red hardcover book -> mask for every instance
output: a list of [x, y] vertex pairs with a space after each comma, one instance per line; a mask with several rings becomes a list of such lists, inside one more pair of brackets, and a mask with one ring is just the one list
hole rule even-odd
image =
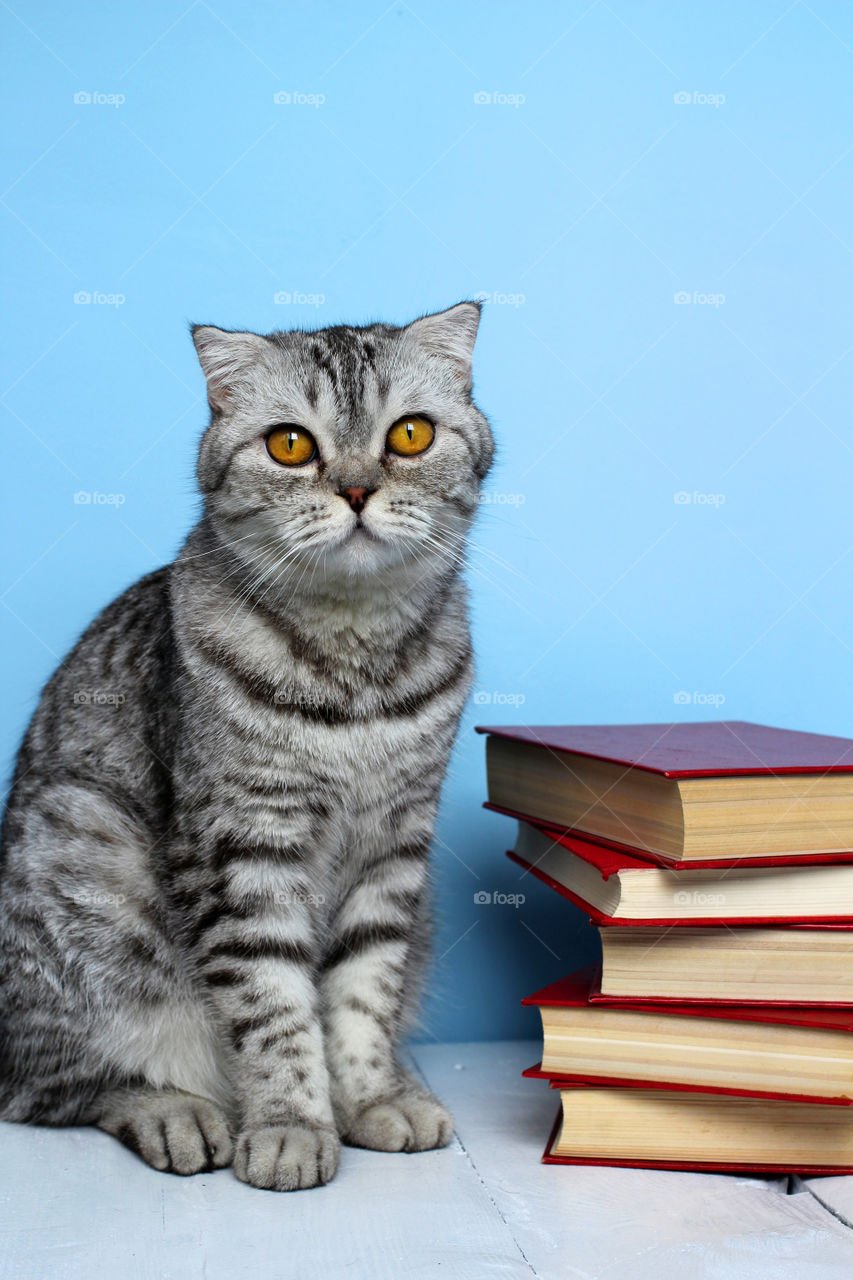
[[[722, 1008], [721, 1016], [729, 1016], [728, 1010], [743, 1005], [749, 1017], [755, 1008], [853, 1010], [853, 998], [842, 998], [837, 991], [839, 976], [845, 990], [853, 990], [848, 980], [853, 962], [853, 923], [783, 923], [762, 921], [758, 926], [735, 920], [718, 929], [719, 920], [712, 927], [695, 925], [692, 921], [677, 932], [690, 953], [696, 944], [689, 931], [695, 927], [699, 939], [703, 929], [708, 939], [725, 943], [729, 951], [760, 956], [764, 941], [784, 932], [784, 949], [777, 950], [776, 963], [779, 967], [773, 978], [781, 991], [793, 965], [796, 969], [804, 963], [798, 944], [808, 945], [808, 936], [834, 938], [833, 949], [834, 974], [830, 976], [829, 995], [811, 996], [807, 999], [784, 994], [770, 1001], [743, 993], [714, 995], [695, 995], [687, 993], [678, 964], [686, 964], [690, 956], [683, 950], [679, 960], [669, 963], [667, 982], [674, 976], [682, 991], [675, 995], [649, 994], [637, 990], [592, 990], [590, 1002], [602, 1004], [642, 1003], [660, 1007], [685, 1005]], [[638, 944], [642, 963], [648, 955], [659, 973], [661, 956], [667, 952], [666, 942], [679, 940], [667, 926], [641, 926], [634, 934], [620, 930], [621, 940]], [[602, 941], [606, 985], [612, 984], [612, 970], [608, 963], [608, 933], [613, 934], [613, 925], [610, 921], [597, 923]], [[716, 979], [724, 992], [727, 979], [721, 970]], [[742, 976], [742, 967], [738, 956], [738, 978]], [[748, 967], [754, 969], [757, 962], [753, 958]], [[797, 935], [797, 945], [789, 939]], [[780, 972], [784, 963], [787, 972]]]
[[716, 721], [701, 723], [569, 726], [476, 726], [478, 732], [615, 763], [676, 779], [758, 775], [853, 773], [853, 739], [776, 728], [740, 721]]
[[[530, 1068], [524, 1075], [596, 1084], [707, 1093], [842, 1105], [853, 1102], [853, 1009], [768, 1004], [756, 1005], [649, 1001], [625, 999], [602, 1002], [597, 998], [600, 968], [591, 964], [526, 997], [521, 1004], [541, 1010], [548, 1068]], [[547, 1009], [585, 1011], [575, 1016], [547, 1015]]]
[[[809, 1003], [794, 1005], [775, 1002], [726, 1004], [722, 1002], [636, 999], [625, 997], [601, 997], [599, 987], [600, 965], [586, 966], [522, 999], [523, 1006], [579, 1007], [599, 1003], [660, 1015], [685, 1015], [727, 1020], [803, 1026], [853, 1032], [853, 1007]], [[853, 1059], [853, 1040], [850, 1053]]]
[[[676, 905], [694, 899], [706, 903], [715, 886], [730, 904], [736, 898], [741, 876], [755, 884], [753, 866], [691, 863], [688, 869], [660, 865], [551, 827], [543, 823], [528, 823], [550, 843], [568, 851], [559, 870], [577, 884], [587, 879], [572, 868], [572, 856], [596, 873], [603, 887], [615, 876], [620, 886], [641, 875], [654, 878], [662, 903]], [[751, 914], [748, 908], [741, 914], [729, 911], [712, 915], [690, 914], [651, 915], [611, 914], [584, 897], [579, 887], [571, 888], [546, 869], [553, 861], [550, 853], [528, 857], [518, 848], [507, 851], [507, 856], [519, 866], [588, 914], [593, 924], [633, 927], [654, 926], [706, 926], [811, 923], [853, 923], [853, 898], [842, 907], [829, 911], [817, 909], [798, 913]], [[817, 871], [822, 882], [826, 868], [850, 864], [836, 856], [818, 860], [783, 864], [774, 859], [775, 872], [765, 871], [765, 877], [774, 873], [782, 882], [804, 866]], [[808, 877], [808, 888], [817, 890], [822, 900], [839, 902], [838, 887], [833, 883], [834, 893], [816, 885], [814, 874]], [[803, 905], [805, 887], [799, 877], [790, 890], [791, 902]], [[712, 870], [717, 879], [698, 877], [703, 890], [696, 890], [697, 876], [692, 873]], [[843, 871], [843, 879], [853, 885], [853, 871]], [[520, 827], [520, 844], [525, 835]], [[749, 899], [756, 902], [754, 890]]]
[[[575, 849], [579, 843], [587, 850], [599, 848], [604, 851], [603, 864], [609, 867], [608, 874], [613, 874], [621, 865], [628, 866], [627, 858], [638, 869], [645, 866], [661, 867], [678, 872], [697, 870], [724, 870], [747, 865], [743, 858], [672, 860], [648, 850], [643, 850], [572, 827], [563, 827], [526, 813], [487, 801], [483, 808], [535, 826], [566, 843], [566, 847]], [[748, 867], [769, 867], [853, 864], [853, 849], [845, 852], [801, 855], [780, 854], [748, 858]]]
[[853, 860], [853, 740], [772, 728], [733, 720], [707, 723], [599, 726], [477, 726], [487, 736], [488, 807], [672, 867], [747, 862], [755, 866], [805, 862], [814, 859]]
[[568, 1073], [556, 1074], [542, 1070], [541, 1061], [522, 1071], [523, 1078], [547, 1081], [551, 1088], [593, 1086], [617, 1088], [635, 1088], [682, 1092], [697, 1092], [742, 1097], [750, 1097], [795, 1102], [807, 1102], [822, 1105], [853, 1106], [853, 1098], [795, 1094], [761, 1090], [749, 1090], [716, 1086], [686, 1084], [682, 1082], [641, 1080], [635, 1077], [599, 1076], [587, 1074]]
[[554, 1154], [563, 1119], [562, 1111], [558, 1111], [541, 1160], [542, 1164], [652, 1169], [714, 1173], [729, 1173], [744, 1176], [763, 1176], [782, 1177], [790, 1175], [805, 1177], [850, 1175], [853, 1171], [853, 1166], [831, 1166], [816, 1164], [773, 1163], [769, 1164], [750, 1161], [739, 1162], [633, 1159], [569, 1156]]

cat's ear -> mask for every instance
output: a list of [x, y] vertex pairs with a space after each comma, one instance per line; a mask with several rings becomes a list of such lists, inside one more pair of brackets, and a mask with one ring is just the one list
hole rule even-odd
[[212, 409], [217, 412], [225, 412], [232, 405], [236, 387], [245, 371], [258, 361], [266, 346], [266, 339], [253, 333], [228, 331], [206, 325], [192, 325], [191, 332], [202, 369], [207, 380], [208, 398]]
[[442, 312], [421, 317], [408, 326], [407, 332], [422, 348], [433, 354], [445, 357], [451, 362], [467, 390], [472, 386], [472, 356], [480, 318], [481, 308], [480, 303], [465, 301]]

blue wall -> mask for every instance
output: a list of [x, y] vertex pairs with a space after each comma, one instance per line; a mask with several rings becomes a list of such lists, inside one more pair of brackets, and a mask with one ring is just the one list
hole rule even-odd
[[[470, 728], [477, 721], [660, 721], [724, 716], [853, 735], [850, 372], [850, 85], [853, 14], [846, 3], [502, 3], [249, 3], [19, 3], [0, 12], [12, 66], [0, 90], [15, 129], [3, 137], [10, 316], [1, 350], [4, 402], [6, 756], [9, 760], [44, 679], [90, 617], [134, 578], [172, 557], [197, 509], [191, 471], [206, 404], [186, 321], [260, 329], [383, 318], [396, 322], [475, 294], [490, 294], [478, 342], [477, 393], [501, 443], [471, 557], [479, 694], [466, 717], [445, 793], [435, 854], [440, 931], [423, 1035], [455, 1039], [534, 1034], [535, 1020], [517, 999], [590, 955], [594, 945], [581, 916], [504, 860], [512, 823], [484, 812], [483, 742]], [[481, 891], [525, 894], [523, 906], [475, 904]]]

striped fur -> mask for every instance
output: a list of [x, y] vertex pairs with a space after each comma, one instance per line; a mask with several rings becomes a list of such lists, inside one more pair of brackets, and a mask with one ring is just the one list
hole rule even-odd
[[[400, 1067], [397, 1054], [425, 958], [428, 930], [428, 852], [442, 777], [470, 683], [471, 653], [460, 567], [467, 532], [493, 452], [488, 425], [471, 400], [470, 360], [480, 311], [465, 303], [401, 329], [383, 325], [256, 336], [204, 327], [193, 331], [212, 407], [197, 466], [204, 511], [175, 562], [136, 583], [97, 618], [46, 687], [21, 748], [4, 824], [0, 932], [0, 1119], [51, 1124], [95, 1123], [118, 1137], [155, 1167], [184, 1174], [232, 1163], [238, 1177], [257, 1186], [289, 1189], [320, 1184], [334, 1175], [341, 1141], [383, 1150], [421, 1150], [449, 1141], [451, 1117]], [[265, 451], [265, 432], [279, 423], [297, 423], [314, 435], [320, 458], [301, 467], [280, 467]], [[418, 458], [391, 457], [383, 446], [388, 427], [406, 412], [426, 416], [437, 426], [434, 444]], [[349, 485], [374, 490], [360, 515], [341, 494]]]

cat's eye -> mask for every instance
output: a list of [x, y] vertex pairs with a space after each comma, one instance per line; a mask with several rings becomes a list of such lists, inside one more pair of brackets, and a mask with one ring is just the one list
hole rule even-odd
[[413, 456], [423, 453], [434, 442], [435, 430], [431, 423], [422, 417], [408, 416], [397, 421], [390, 429], [386, 438], [387, 448], [393, 453], [404, 456]]
[[299, 465], [309, 462], [316, 456], [317, 450], [315, 442], [311, 434], [298, 426], [287, 425], [272, 429], [266, 437], [266, 445], [268, 453], [276, 462], [286, 465]]

